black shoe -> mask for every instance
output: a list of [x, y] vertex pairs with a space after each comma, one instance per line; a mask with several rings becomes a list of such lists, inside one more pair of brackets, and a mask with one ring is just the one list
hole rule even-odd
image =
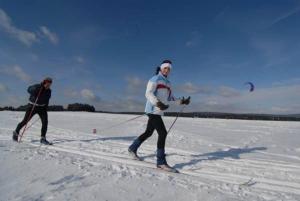
[[40, 141], [41, 144], [48, 145], [53, 145], [53, 143], [48, 141], [47, 141], [45, 137], [42, 137]]
[[15, 131], [13, 131], [13, 136], [12, 137], [13, 141], [19, 142], [18, 141], [18, 133]]

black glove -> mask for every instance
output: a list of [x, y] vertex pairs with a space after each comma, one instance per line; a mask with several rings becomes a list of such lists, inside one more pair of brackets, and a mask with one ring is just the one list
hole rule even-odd
[[181, 99], [180, 104], [181, 104], [184, 105], [182, 104], [189, 105], [190, 103], [190, 97], [191, 99], [190, 95], [186, 100], [184, 97]]
[[168, 109], [169, 105], [165, 105], [165, 104], [159, 101], [159, 103], [158, 101], [156, 105], [160, 110], [164, 110]]

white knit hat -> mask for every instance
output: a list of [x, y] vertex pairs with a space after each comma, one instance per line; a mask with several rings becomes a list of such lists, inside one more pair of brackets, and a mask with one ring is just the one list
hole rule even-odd
[[171, 69], [172, 69], [172, 65], [169, 63], [162, 63], [160, 67], [161, 70], [167, 67]]

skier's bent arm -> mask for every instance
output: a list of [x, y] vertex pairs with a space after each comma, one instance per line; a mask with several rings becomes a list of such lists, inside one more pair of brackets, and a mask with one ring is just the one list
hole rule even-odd
[[156, 97], [154, 93], [156, 89], [157, 85], [155, 82], [153, 82], [149, 81], [147, 85], [147, 87], [145, 95], [147, 99], [152, 103], [150, 104], [156, 105], [157, 103], [158, 102], [159, 102], [158, 98]]
[[178, 98], [173, 95], [172, 91], [171, 89], [171, 93], [168, 99], [168, 102], [172, 104], [173, 105], [180, 105], [181, 103], [181, 98]]
[[37, 94], [37, 93], [39, 86], [38, 84], [30, 86], [29, 86], [27, 91], [28, 91], [29, 94], [33, 95]]

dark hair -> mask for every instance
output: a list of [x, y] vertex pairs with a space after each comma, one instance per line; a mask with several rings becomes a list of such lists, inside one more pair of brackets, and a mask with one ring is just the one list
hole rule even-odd
[[47, 77], [42, 81], [43, 86], [45, 83], [52, 83], [53, 80], [51, 79], [53, 78]]
[[165, 60], [161, 63], [164, 64], [162, 63], [167, 63], [172, 64], [172, 61], [170, 60]]
[[159, 66], [155, 68], [157, 69], [156, 70], [155, 75], [158, 75], [160, 71], [160, 66]]

